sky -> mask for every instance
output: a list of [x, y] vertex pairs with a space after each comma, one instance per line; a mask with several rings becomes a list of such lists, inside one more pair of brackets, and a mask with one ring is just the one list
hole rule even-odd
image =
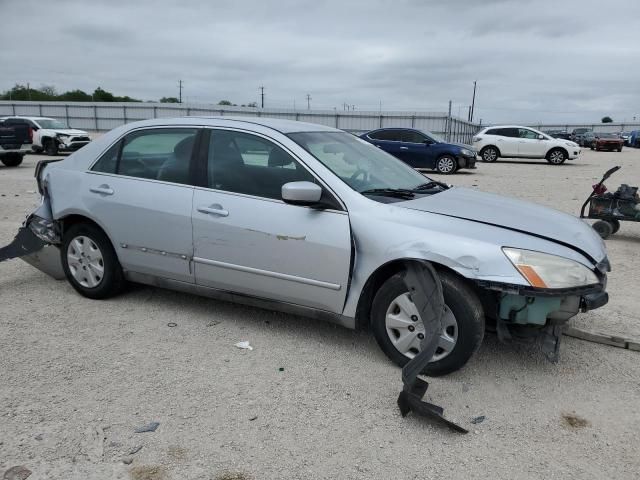
[[308, 93], [311, 108], [343, 110], [345, 102], [358, 110], [447, 111], [449, 99], [453, 102], [452, 113], [465, 118], [472, 99], [474, 81], [478, 81], [474, 120], [483, 119], [483, 123], [598, 122], [606, 114], [618, 122], [640, 120], [640, 0], [527, 0], [395, 0], [391, 1], [331, 0], [0, 0], [0, 92], [16, 84], [53, 85], [59, 92], [78, 88], [90, 92], [98, 86], [115, 94], [148, 100], [178, 95], [178, 80], [183, 80], [183, 101], [212, 104], [224, 99], [239, 104], [260, 101], [260, 86], [264, 86], [265, 106], [306, 109]]

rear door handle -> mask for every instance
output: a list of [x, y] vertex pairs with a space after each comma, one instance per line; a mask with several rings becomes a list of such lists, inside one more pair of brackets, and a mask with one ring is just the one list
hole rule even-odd
[[90, 188], [90, 192], [99, 194], [104, 195], [112, 195], [114, 194], [114, 190], [109, 187], [108, 185], [104, 184], [97, 187], [92, 187]]
[[221, 205], [216, 204], [208, 206], [201, 206], [197, 207], [197, 210], [202, 213], [214, 215], [222, 217], [226, 217], [230, 214], [227, 210], [223, 209]]
[[403, 150], [408, 150], [408, 147], [404, 146], [401, 146], [400, 149]]

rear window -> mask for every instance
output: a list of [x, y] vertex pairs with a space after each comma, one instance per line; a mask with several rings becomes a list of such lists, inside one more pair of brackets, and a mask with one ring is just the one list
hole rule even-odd
[[387, 141], [401, 141], [401, 132], [394, 130], [382, 130], [368, 134], [369, 137], [373, 139]]

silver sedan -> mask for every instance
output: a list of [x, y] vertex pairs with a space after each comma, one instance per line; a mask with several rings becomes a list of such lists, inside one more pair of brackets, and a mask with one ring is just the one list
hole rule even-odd
[[425, 329], [402, 277], [407, 262], [429, 263], [438, 271], [446, 304], [438, 347], [426, 373], [439, 376], [461, 368], [480, 346], [487, 322], [493, 324], [502, 340], [543, 335], [552, 340], [552, 350], [559, 346], [558, 326], [577, 313], [606, 304], [606, 274], [609, 267], [603, 242], [590, 226], [571, 216], [533, 204], [445, 184], [427, 178], [386, 153], [348, 133], [331, 128], [283, 120], [184, 117], [137, 122], [117, 128], [63, 160], [40, 162], [36, 174], [43, 204], [28, 219], [24, 227], [48, 246], [22, 258], [57, 277], [65, 277], [80, 294], [92, 298], [106, 298], [121, 292], [127, 280], [329, 320], [351, 328], [369, 328], [388, 357], [401, 366], [420, 351]]

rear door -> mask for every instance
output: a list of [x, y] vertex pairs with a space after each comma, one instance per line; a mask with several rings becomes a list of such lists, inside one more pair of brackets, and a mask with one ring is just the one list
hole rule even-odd
[[502, 157], [513, 157], [518, 155], [519, 142], [518, 144], [519, 137], [518, 128], [499, 128], [494, 130], [496, 137], [496, 145], [500, 151]]
[[96, 162], [87, 176], [82, 196], [84, 204], [93, 217], [107, 232], [113, 244], [123, 268], [130, 271], [193, 283], [194, 277], [190, 262], [193, 252], [191, 214], [194, 189], [192, 185], [193, 172], [192, 167], [199, 135], [196, 128], [167, 127], [144, 129], [131, 132], [115, 144]]
[[309, 181], [321, 184], [303, 165], [279, 144], [268, 138], [254, 134], [226, 129], [212, 129], [207, 132], [208, 148], [205, 186], [195, 188], [193, 208], [194, 259], [196, 282], [200, 285], [257, 297], [311, 307], [335, 313], [342, 313], [348, 284], [351, 255], [351, 238], [348, 214], [342, 208], [320, 210], [288, 204], [281, 200], [281, 186], [290, 181]]
[[372, 143], [378, 147], [400, 159], [405, 160], [407, 157], [402, 155], [409, 149], [401, 143], [401, 130], [397, 129], [386, 129], [374, 132], [368, 136], [372, 139]]

